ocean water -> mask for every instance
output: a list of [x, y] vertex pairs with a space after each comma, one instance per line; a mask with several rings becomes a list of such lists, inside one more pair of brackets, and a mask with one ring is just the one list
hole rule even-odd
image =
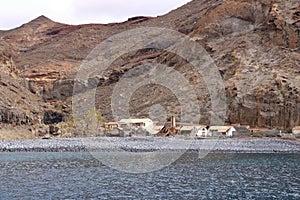
[[300, 154], [210, 154], [202, 159], [197, 159], [198, 154], [190, 153], [184, 154], [181, 158], [171, 165], [161, 170], [149, 173], [139, 174], [130, 174], [112, 169], [102, 164], [87, 153], [0, 153], [0, 199], [10, 200], [15, 199], [95, 199], [300, 199]]

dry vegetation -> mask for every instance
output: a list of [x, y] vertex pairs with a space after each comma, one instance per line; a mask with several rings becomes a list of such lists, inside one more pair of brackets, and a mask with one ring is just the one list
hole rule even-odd
[[33, 133], [27, 129], [25, 128], [15, 128], [11, 129], [0, 129], [0, 140], [9, 140], [32, 139], [37, 139], [38, 137]]

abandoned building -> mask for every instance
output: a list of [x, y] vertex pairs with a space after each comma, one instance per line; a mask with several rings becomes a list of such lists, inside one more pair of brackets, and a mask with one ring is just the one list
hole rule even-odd
[[212, 126], [209, 128], [209, 132], [211, 132], [211, 135], [214, 137], [224, 136], [225, 137], [233, 137], [235, 132], [236, 132], [236, 129], [232, 126]]

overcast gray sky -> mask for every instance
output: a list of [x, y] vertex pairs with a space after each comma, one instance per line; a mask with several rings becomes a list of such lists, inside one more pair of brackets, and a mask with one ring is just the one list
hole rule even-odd
[[170, 11], [183, 5], [192, 0], [7, 0], [2, 2], [1, 1], [0, 12], [0, 30], [5, 30], [17, 27], [41, 15], [44, 15], [55, 21], [64, 23], [73, 24], [96, 23], [100, 23], [119, 22], [127, 20], [129, 17], [145, 15], [146, 16], [154, 16], [166, 14]]

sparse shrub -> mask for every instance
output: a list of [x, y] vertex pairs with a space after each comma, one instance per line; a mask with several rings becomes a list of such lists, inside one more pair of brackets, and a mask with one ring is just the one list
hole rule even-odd
[[66, 126], [69, 128], [73, 128], [75, 125], [74, 118], [73, 117], [69, 117], [71, 118], [66, 122]]
[[289, 128], [285, 130], [287, 134], [288, 133], [292, 133], [292, 129], [290, 128]]
[[277, 137], [279, 135], [276, 133], [268, 133], [267, 132], [266, 137]]
[[261, 133], [253, 133], [252, 132], [251, 137], [260, 138], [264, 137], [263, 136], [263, 134]]

